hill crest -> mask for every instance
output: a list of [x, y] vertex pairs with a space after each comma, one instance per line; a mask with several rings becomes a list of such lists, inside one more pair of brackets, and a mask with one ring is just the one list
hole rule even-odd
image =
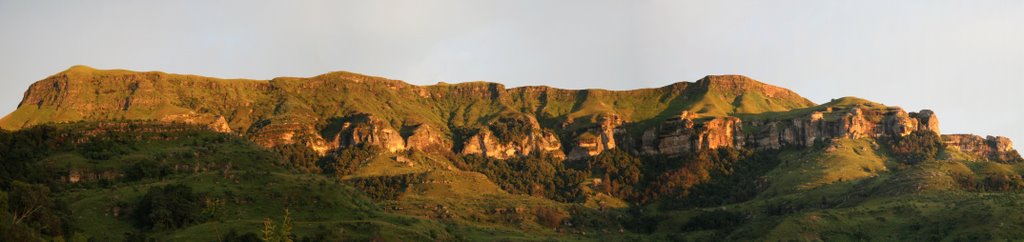
[[[269, 80], [225, 79], [151, 71], [99, 70], [84, 66], [74, 66], [31, 85], [18, 109], [0, 120], [0, 129], [18, 129], [42, 123], [117, 120], [150, 120], [191, 123], [247, 137], [266, 147], [299, 143], [324, 153], [345, 146], [368, 144], [381, 146], [389, 150], [426, 149], [428, 145], [414, 140], [440, 140], [452, 145], [450, 151], [504, 158], [541, 152], [576, 158], [594, 155], [616, 147], [654, 154], [678, 154], [698, 149], [755, 144], [775, 149], [789, 145], [811, 145], [813, 140], [840, 137], [875, 137], [891, 134], [905, 135], [920, 126], [937, 132], [937, 120], [929, 110], [926, 115], [910, 114], [857, 98], [844, 98], [822, 105], [817, 105], [788, 89], [762, 83], [743, 75], [710, 75], [693, 82], [681, 82], [661, 87], [630, 90], [581, 89], [572, 90], [541, 86], [507, 88], [500, 83], [478, 82], [418, 86], [403, 81], [342, 71], [327, 73], [307, 78], [280, 77]], [[824, 130], [809, 123], [796, 130], [784, 122], [817, 122], [813, 115], [822, 115], [832, 128]], [[773, 117], [778, 124], [764, 123], [765, 117]], [[681, 120], [690, 120], [693, 124], [677, 123]]]

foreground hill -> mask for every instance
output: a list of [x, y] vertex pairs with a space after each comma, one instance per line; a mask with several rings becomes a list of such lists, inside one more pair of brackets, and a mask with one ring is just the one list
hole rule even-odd
[[658, 88], [621, 91], [560, 89], [548, 87], [506, 88], [500, 84], [484, 82], [422, 86], [341, 71], [308, 78], [277, 78], [270, 80], [229, 80], [188, 75], [75, 67], [32, 84], [17, 110], [1, 119], [0, 148], [0, 201], [6, 201], [0, 225], [0, 235], [7, 241], [62, 239], [192, 241], [229, 241], [276, 240], [284, 236], [312, 241], [369, 240], [417, 241], [542, 240], [738, 240], [959, 240], [1024, 239], [1018, 224], [1024, 224], [1019, 192], [1024, 188], [1024, 162], [1008, 138], [959, 134], [941, 135], [937, 114], [929, 110], [913, 112], [849, 96], [818, 105], [793, 92], [737, 75], [711, 76]]

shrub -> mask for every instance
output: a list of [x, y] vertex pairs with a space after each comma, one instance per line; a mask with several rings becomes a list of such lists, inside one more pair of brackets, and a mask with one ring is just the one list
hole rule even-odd
[[535, 213], [536, 213], [537, 222], [542, 225], [552, 228], [556, 228], [560, 227], [564, 220], [565, 220], [569, 217], [568, 213], [559, 209], [555, 208], [542, 207], [536, 209]]
[[580, 185], [586, 178], [586, 173], [565, 167], [557, 158], [547, 155], [534, 155], [523, 157], [516, 157], [503, 160], [474, 155], [464, 157], [454, 163], [458, 168], [483, 173], [503, 189], [512, 193], [543, 196], [555, 200], [565, 202], [580, 202], [585, 199]]
[[921, 162], [932, 161], [937, 157], [940, 151], [944, 149], [944, 145], [937, 134], [931, 131], [915, 131], [906, 136], [894, 138], [892, 142], [892, 153], [901, 162], [913, 165]]
[[283, 162], [281, 165], [292, 168], [302, 172], [311, 173], [316, 173], [320, 172], [317, 161], [321, 158], [319, 153], [304, 144], [298, 143], [283, 145], [275, 147], [274, 150], [280, 155]]
[[135, 217], [137, 221], [143, 228], [156, 230], [181, 228], [204, 220], [201, 215], [202, 209], [200, 196], [194, 193], [190, 186], [178, 184], [176, 185], [169, 185], [162, 187], [156, 187], [150, 188], [140, 201], [135, 212]]
[[338, 177], [342, 177], [354, 173], [360, 166], [380, 153], [379, 148], [372, 146], [365, 146], [361, 147], [349, 147], [327, 155], [322, 158], [318, 161], [318, 165], [323, 172], [327, 174], [332, 174]]
[[149, 178], [155, 178], [159, 179], [171, 174], [172, 170], [171, 167], [166, 164], [150, 159], [143, 159], [133, 163], [133, 164], [125, 169], [124, 173], [125, 177], [124, 178], [129, 181], [136, 181]]
[[425, 174], [403, 174], [405, 175], [387, 176], [380, 176], [359, 178], [348, 180], [350, 184], [366, 193], [370, 197], [376, 200], [396, 200], [401, 194], [405, 192], [409, 185], [420, 183], [425, 179]]

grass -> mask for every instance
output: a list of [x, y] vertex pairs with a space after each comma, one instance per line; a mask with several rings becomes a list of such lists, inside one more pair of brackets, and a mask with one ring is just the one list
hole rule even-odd
[[[450, 138], [454, 128], [486, 125], [499, 116], [519, 115], [535, 117], [545, 129], [570, 131], [592, 125], [601, 115], [617, 115], [644, 128], [687, 110], [707, 116], [776, 112], [808, 107], [813, 104], [801, 97], [766, 97], [755, 88], [764, 85], [750, 79], [742, 90], [726, 90], [684, 82], [663, 87], [621, 91], [593, 89], [583, 90], [569, 90], [546, 87], [524, 87], [507, 89], [501, 84], [481, 82], [417, 86], [394, 80], [345, 72], [334, 72], [307, 78], [282, 77], [269, 80], [223, 79], [156, 72], [137, 72], [122, 70], [98, 70], [82, 66], [76, 66], [38, 82], [36, 90], [25, 99], [34, 101], [0, 120], [0, 128], [17, 129], [42, 123], [87, 120], [137, 119], [154, 120], [168, 116], [194, 113], [200, 120], [212, 120], [216, 116], [224, 116], [234, 132], [245, 134], [259, 131], [250, 129], [258, 122], [299, 123], [318, 128], [327, 126], [331, 119], [359, 113], [368, 113], [387, 121], [395, 131], [410, 125], [425, 123], [437, 128]], [[65, 81], [74, 85], [58, 88], [47, 88]]]
[[[168, 177], [107, 183], [89, 182], [69, 186], [58, 195], [67, 202], [84, 234], [102, 241], [121, 240], [125, 232], [138, 232], [130, 217], [130, 209], [149, 188], [181, 183], [226, 205], [214, 210], [213, 219], [177, 230], [153, 231], [150, 235], [162, 241], [212, 241], [232, 228], [242, 233], [259, 231], [263, 218], [279, 218], [285, 209], [292, 211], [298, 236], [323, 232], [321, 226], [348, 240], [370, 240], [378, 236], [391, 241], [506, 240], [521, 241], [628, 240], [765, 241], [814, 240], [981, 240], [1024, 237], [1021, 192], [986, 192], [963, 187], [956, 175], [968, 175], [978, 183], [994, 177], [1020, 177], [1024, 165], [996, 163], [948, 148], [936, 160], [908, 166], [893, 161], [883, 146], [870, 139], [842, 139], [805, 149], [793, 149], [780, 152], [782, 163], [758, 180], [765, 190], [752, 200], [717, 206], [669, 210], [656, 203], [635, 207], [621, 199], [588, 190], [587, 201], [577, 204], [561, 203], [537, 196], [507, 193], [483, 174], [455, 169], [445, 156], [416, 152], [380, 154], [364, 162], [357, 172], [341, 179], [319, 174], [303, 174], [280, 165], [276, 156], [242, 137], [189, 129], [184, 136], [134, 130], [143, 139], [129, 144], [126, 152], [110, 159], [94, 160], [77, 151], [59, 151], [41, 160], [60, 171], [119, 172], [140, 159], [153, 159], [182, 168]], [[0, 128], [15, 129], [42, 123], [83, 120], [156, 119], [169, 115], [195, 113], [200, 120], [224, 115], [237, 134], [251, 135], [261, 131], [255, 123], [303, 124], [315, 133], [338, 118], [364, 112], [387, 121], [396, 131], [411, 124], [426, 123], [452, 137], [452, 129], [483, 126], [500, 117], [536, 118], [542, 127], [565, 134], [591, 126], [604, 115], [618, 115], [628, 122], [627, 129], [634, 135], [688, 110], [703, 117], [736, 116], [748, 120], [772, 120], [805, 117], [813, 112], [834, 109], [824, 117], [832, 121], [852, 107], [875, 111], [890, 107], [854, 97], [841, 98], [818, 106], [798, 96], [768, 96], [759, 82], [745, 82], [732, 86], [705, 82], [673, 84], [665, 87], [622, 91], [596, 90], [568, 90], [546, 87], [506, 88], [500, 84], [482, 82], [415, 86], [399, 81], [345, 72], [335, 72], [308, 78], [276, 78], [272, 80], [229, 80], [186, 75], [74, 67], [38, 83], [43, 87], [66, 79], [77, 84], [72, 96], [65, 88], [30, 94], [30, 98], [57, 97], [23, 105], [0, 121]], [[410, 185], [396, 200], [375, 201], [345, 183], [345, 179], [424, 173], [424, 182]], [[744, 223], [724, 228], [684, 232], [684, 226], [698, 216], [719, 209], [744, 215]], [[546, 211], [566, 212], [574, 219], [596, 217], [574, 227], [544, 225], [539, 214]], [[650, 234], [619, 230], [618, 224], [634, 224], [632, 212], [656, 222]], [[64, 132], [86, 132], [92, 123], [61, 124]], [[231, 163], [230, 170], [217, 169]]]
[[771, 187], [767, 190], [769, 194], [791, 193], [814, 188], [828, 184], [845, 181], [851, 181], [873, 176], [888, 170], [887, 159], [881, 154], [873, 140], [864, 138], [865, 139], [841, 139], [829, 144], [832, 148], [821, 147], [808, 150], [782, 152], [781, 158], [784, 162], [767, 175], [770, 179]]

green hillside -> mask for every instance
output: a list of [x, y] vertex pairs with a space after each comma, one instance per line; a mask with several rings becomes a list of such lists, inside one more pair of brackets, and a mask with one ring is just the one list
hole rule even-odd
[[[80, 65], [32, 84], [17, 110], [0, 121], [0, 241], [977, 241], [1024, 239], [1021, 194], [1024, 189], [1024, 162], [1008, 141], [994, 137], [938, 135], [933, 113], [926, 117], [859, 98], [845, 97], [817, 105], [791, 91], [735, 75], [712, 76], [657, 88], [617, 91], [596, 89], [570, 90], [539, 86], [509, 88], [497, 83], [479, 82], [417, 86], [400, 81], [345, 72], [334, 72], [308, 78], [284, 77], [267, 80], [219, 79], [191, 75], [94, 69]], [[508, 139], [539, 139], [537, 134], [554, 133], [557, 151], [569, 153], [579, 139], [599, 140], [610, 132], [617, 146], [573, 159], [556, 152], [524, 152], [505, 157], [460, 152], [466, 137], [486, 131], [495, 133], [493, 145], [540, 150], [542, 142], [516, 144]], [[391, 139], [441, 145], [439, 149], [393, 149], [379, 145]], [[650, 152], [651, 148], [680, 149], [678, 153]], [[421, 130], [423, 124], [438, 130], [436, 134]], [[361, 139], [380, 142], [343, 143]]]
[[38, 82], [31, 87], [17, 110], [0, 120], [0, 128], [11, 130], [44, 123], [56, 122], [113, 120], [117, 119], [158, 120], [169, 115], [223, 116], [235, 132], [243, 134], [259, 121], [308, 123], [317, 127], [327, 126], [332, 118], [357, 113], [370, 114], [388, 121], [396, 128], [411, 124], [425, 123], [442, 128], [450, 135], [453, 128], [485, 125], [500, 116], [530, 116], [536, 118], [544, 128], [581, 127], [592, 123], [600, 115], [619, 115], [630, 121], [661, 120], [687, 110], [706, 116], [776, 112], [815, 105], [791, 91], [758, 82], [743, 76], [710, 76], [694, 83], [683, 82], [659, 88], [617, 91], [595, 89], [581, 90], [567, 90], [541, 86], [533, 87], [505, 88], [502, 84], [481, 82], [416, 86], [400, 81], [345, 72], [334, 72], [308, 78], [281, 77], [269, 80], [223, 79], [156, 72], [136, 72], [121, 70], [98, 70], [83, 66], [76, 66]]

